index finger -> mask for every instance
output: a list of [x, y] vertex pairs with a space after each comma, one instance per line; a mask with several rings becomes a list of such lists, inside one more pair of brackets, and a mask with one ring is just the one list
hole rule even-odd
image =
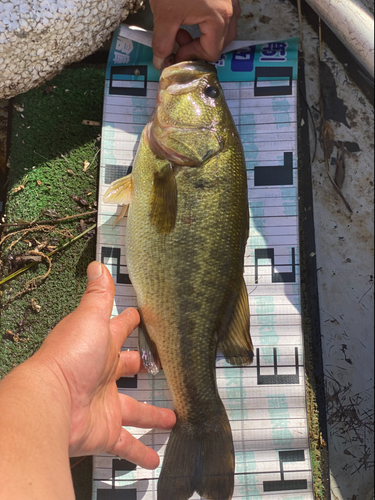
[[229, 25], [221, 18], [217, 17], [200, 23], [201, 37], [194, 40], [191, 43], [181, 46], [176, 55], [176, 59], [179, 61], [196, 59], [200, 59], [212, 62], [217, 61], [220, 57], [223, 50], [227, 32]]
[[139, 312], [134, 308], [130, 307], [122, 311], [119, 315], [115, 317], [110, 320], [110, 326], [112, 334], [115, 340], [117, 349], [120, 350], [123, 345], [124, 345], [125, 341], [135, 328], [139, 325], [140, 319]]

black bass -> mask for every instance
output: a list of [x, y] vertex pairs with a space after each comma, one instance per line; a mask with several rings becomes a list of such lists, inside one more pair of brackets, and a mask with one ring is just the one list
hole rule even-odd
[[228, 362], [234, 365], [250, 364], [254, 356], [249, 332], [250, 324], [248, 297], [243, 275], [245, 245], [248, 237], [249, 221], [246, 172], [242, 145], [213, 66], [202, 62], [184, 62], [166, 68], [161, 75], [156, 108], [143, 132], [131, 174], [114, 182], [105, 195], [105, 201], [129, 205], [126, 235], [126, 255], [129, 274], [136, 292], [141, 320], [139, 331], [139, 348], [145, 367], [155, 375], [162, 365], [172, 394], [177, 420], [169, 439], [158, 485], [158, 500], [187, 500], [196, 492], [206, 500], [231, 500], [234, 487], [234, 452], [230, 423], [217, 389], [215, 367], [217, 349], [221, 350]]

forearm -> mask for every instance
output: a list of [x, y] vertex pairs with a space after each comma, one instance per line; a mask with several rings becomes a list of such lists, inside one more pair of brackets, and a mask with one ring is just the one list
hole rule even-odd
[[32, 358], [17, 368], [0, 382], [0, 470], [3, 479], [0, 483], [0, 498], [37, 500], [74, 499], [74, 493], [71, 479], [68, 450], [70, 426], [70, 409], [63, 386], [47, 366]]

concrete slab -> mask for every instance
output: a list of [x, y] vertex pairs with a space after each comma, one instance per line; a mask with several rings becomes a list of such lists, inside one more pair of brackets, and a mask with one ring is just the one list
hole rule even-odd
[[[348, 212], [329, 181], [325, 169], [322, 149], [318, 140], [317, 153], [312, 168], [316, 247], [316, 260], [318, 271], [318, 283], [328, 426], [332, 500], [361, 500], [373, 497], [374, 444], [373, 439], [373, 271], [373, 156], [374, 152], [373, 133], [373, 107], [356, 85], [347, 75], [346, 70], [323, 40], [322, 56], [334, 75], [338, 95], [348, 108], [347, 117], [350, 128], [331, 119], [336, 141], [348, 141], [358, 143], [360, 150], [355, 153], [345, 152], [346, 176], [342, 190], [353, 209], [353, 215]], [[242, 15], [239, 25], [239, 39], [278, 39], [299, 35], [297, 9], [289, 2], [241, 0]], [[318, 37], [304, 17], [302, 27], [304, 40], [307, 99], [311, 109], [317, 109], [319, 104], [319, 42]], [[313, 149], [319, 126], [319, 113], [313, 113], [316, 121], [311, 129], [310, 143]], [[332, 166], [332, 176], [336, 167]]]

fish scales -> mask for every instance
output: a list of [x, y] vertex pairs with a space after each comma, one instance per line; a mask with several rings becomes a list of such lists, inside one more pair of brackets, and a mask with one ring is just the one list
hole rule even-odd
[[[197, 412], [197, 404], [206, 403], [214, 397], [216, 402], [216, 392], [206, 389], [210, 380], [214, 386], [214, 365], [216, 357], [214, 337], [227, 291], [228, 282], [238, 280], [241, 272], [241, 242], [239, 237], [245, 222], [229, 209], [231, 196], [240, 192], [241, 183], [234, 177], [232, 186], [226, 181], [220, 183], [220, 176], [227, 177], [226, 162], [214, 158], [199, 169], [181, 170], [176, 176], [177, 192], [185, 195], [179, 201], [175, 229], [170, 233], [162, 236], [149, 220], [149, 201], [153, 178], [146, 172], [154, 154], [142, 143], [136, 162], [144, 167], [133, 170], [134, 197], [128, 215], [126, 249], [128, 268], [137, 293], [138, 304], [152, 340], [157, 343], [158, 351], [172, 391], [178, 415], [191, 413], [191, 418]], [[138, 176], [144, 179], [137, 191]], [[233, 153], [229, 150], [226, 155], [233, 160]], [[230, 265], [232, 259], [237, 262], [237, 266]], [[143, 199], [138, 204], [138, 196]], [[210, 361], [202, 363], [202, 358]], [[197, 363], [201, 367], [197, 373]], [[132, 209], [137, 203], [138, 209]], [[242, 171], [236, 174], [241, 177]]]
[[[248, 364], [252, 361], [252, 346], [249, 333], [249, 312], [246, 289], [243, 278], [243, 262], [249, 222], [246, 171], [241, 143], [218, 81], [214, 67], [205, 63], [179, 63], [164, 70], [160, 82], [157, 107], [143, 133], [134, 163], [132, 174], [125, 187], [130, 200], [126, 237], [126, 251], [129, 274], [136, 292], [141, 321], [140, 336], [140, 351], [146, 368], [153, 374], [162, 366], [171, 391], [178, 422], [171, 434], [158, 486], [158, 500], [187, 500], [195, 491], [208, 500], [231, 500], [233, 492], [234, 472], [234, 453], [229, 421], [217, 391], [215, 365], [217, 349], [221, 348], [228, 361], [235, 365]], [[105, 197], [113, 202], [120, 191], [115, 183]]]

